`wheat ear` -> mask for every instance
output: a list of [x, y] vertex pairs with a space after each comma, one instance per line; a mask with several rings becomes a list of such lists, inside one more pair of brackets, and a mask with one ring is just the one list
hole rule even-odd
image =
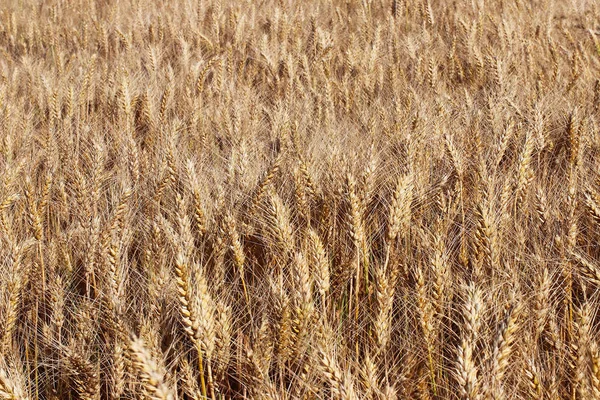
[[175, 399], [173, 391], [168, 386], [165, 381], [165, 372], [163, 367], [155, 360], [150, 352], [145, 345], [143, 339], [139, 338], [132, 338], [129, 345], [129, 349], [135, 370], [140, 374], [146, 392], [152, 400], [171, 400]]
[[460, 387], [460, 395], [463, 400], [474, 400], [478, 399], [479, 393], [478, 370], [475, 364], [473, 353], [475, 349], [477, 336], [478, 334], [482, 309], [481, 294], [478, 288], [472, 283], [465, 288], [466, 296], [466, 302], [462, 309], [463, 321], [463, 329], [461, 329], [461, 342], [458, 348], [457, 373], [457, 381]]

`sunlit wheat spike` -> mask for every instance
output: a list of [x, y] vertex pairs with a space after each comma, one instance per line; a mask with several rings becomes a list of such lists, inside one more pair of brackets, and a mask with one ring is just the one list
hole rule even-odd
[[165, 372], [146, 347], [143, 340], [139, 338], [133, 338], [130, 343], [129, 347], [134, 366], [140, 375], [145, 389], [151, 399], [156, 400], [174, 400], [174, 394], [165, 382]]
[[0, 367], [0, 399], [7, 400], [29, 400], [26, 389], [24, 376], [15, 371], [10, 371], [4, 367]]

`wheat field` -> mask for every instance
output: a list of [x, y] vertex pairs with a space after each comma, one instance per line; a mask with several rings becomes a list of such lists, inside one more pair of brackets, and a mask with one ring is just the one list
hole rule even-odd
[[600, 3], [592, 0], [305, 0], [222, 1], [218, 0], [1, 0], [0, 9], [0, 399], [212, 399], [600, 399], [600, 20]]

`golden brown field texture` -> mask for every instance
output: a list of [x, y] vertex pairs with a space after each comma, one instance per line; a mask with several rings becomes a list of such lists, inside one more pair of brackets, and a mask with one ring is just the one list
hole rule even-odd
[[155, 399], [169, 400], [298, 399], [600, 399], [600, 2], [589, 0], [414, 0], [264, 0], [260, 1], [186, 0], [0, 0], [0, 400]]

